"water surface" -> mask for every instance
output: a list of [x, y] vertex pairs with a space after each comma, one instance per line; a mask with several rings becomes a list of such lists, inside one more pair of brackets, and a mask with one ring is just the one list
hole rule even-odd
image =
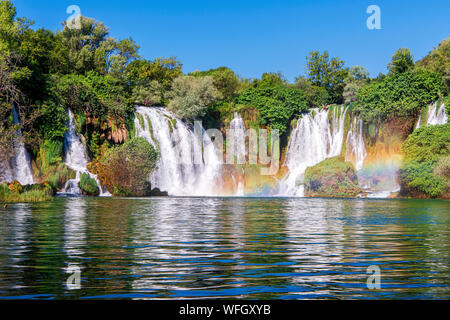
[[[58, 198], [51, 202], [35, 204], [12, 204], [0, 210], [0, 298], [81, 299], [96, 298], [216, 298], [271, 299], [349, 299], [372, 298], [405, 299], [450, 299], [450, 249], [450, 207], [448, 201], [411, 200], [269, 198], [150, 198], [128, 199], [106, 198]], [[378, 264], [381, 271], [381, 289], [367, 289], [367, 267]], [[68, 289], [66, 268], [70, 265], [81, 269], [81, 289]]]

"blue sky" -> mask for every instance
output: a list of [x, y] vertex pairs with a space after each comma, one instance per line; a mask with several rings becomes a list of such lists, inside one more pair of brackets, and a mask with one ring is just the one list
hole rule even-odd
[[[270, 1], [237, 0], [217, 1], [162, 1], [140, 0], [131, 1], [115, 0], [38, 0], [14, 0], [19, 15], [35, 20], [35, 28], [44, 27], [55, 31], [61, 28], [61, 22], [69, 17], [65, 9], [70, 5], [79, 5], [82, 14], [104, 22], [109, 28], [111, 36], [119, 39], [131, 37], [141, 46], [139, 53], [148, 60], [158, 57], [176, 56], [182, 61], [184, 73], [196, 70], [204, 70], [226, 65], [243, 77], [260, 77], [263, 72], [282, 72], [290, 82], [305, 72], [306, 56], [312, 50], [328, 50], [331, 56], [337, 56], [346, 62], [346, 66], [359, 65], [365, 66], [373, 76], [386, 71], [386, 67], [393, 53], [400, 47], [410, 47], [416, 61], [424, 56], [442, 40], [450, 35], [450, 0], [425, 1], [409, 0], [393, 0], [350, 1], [328, 0], [290, 1], [286, 0]], [[366, 12], [367, 7], [373, 4], [381, 8], [381, 30], [369, 30], [366, 26], [366, 21], [369, 16]]]

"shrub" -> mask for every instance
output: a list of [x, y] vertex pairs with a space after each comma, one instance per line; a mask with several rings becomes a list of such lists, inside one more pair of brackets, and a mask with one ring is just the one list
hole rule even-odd
[[418, 191], [422, 192], [428, 196], [434, 198], [443, 194], [446, 189], [446, 183], [444, 179], [433, 174], [433, 169], [435, 165], [433, 162], [420, 162], [412, 161], [403, 165], [399, 173], [399, 178], [401, 182], [402, 189], [402, 193], [414, 194]]
[[84, 173], [81, 175], [80, 182], [80, 187], [83, 193], [83, 194], [91, 196], [98, 196], [100, 192], [99, 187], [95, 179], [90, 178], [89, 174]]
[[149, 142], [143, 138], [141, 137], [128, 140], [122, 145], [112, 148], [105, 152], [104, 156], [90, 166], [92, 171], [96, 172], [103, 185], [116, 196], [144, 196], [149, 194], [150, 190], [150, 185], [148, 181], [150, 175], [155, 169], [159, 154]]
[[399, 173], [399, 180], [401, 187], [401, 194], [408, 196], [415, 196], [420, 195], [433, 198], [443, 196], [448, 193], [449, 187], [449, 159], [448, 154], [450, 154], [450, 123], [444, 125], [423, 127], [414, 131], [405, 141], [402, 146], [404, 154], [404, 162]]

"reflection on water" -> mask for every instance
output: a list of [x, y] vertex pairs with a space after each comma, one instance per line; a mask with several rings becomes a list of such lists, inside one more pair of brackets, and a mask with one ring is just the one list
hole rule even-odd
[[[253, 298], [257, 299], [360, 298], [450, 298], [449, 255], [450, 211], [447, 201], [346, 199], [258, 198], [158, 198], [136, 199], [80, 198], [60, 198], [48, 203], [34, 204], [15, 204], [0, 210], [0, 298]], [[381, 290], [370, 290], [366, 288], [367, 268], [370, 264], [381, 267]], [[81, 290], [66, 289], [67, 265], [79, 266], [81, 270]]]

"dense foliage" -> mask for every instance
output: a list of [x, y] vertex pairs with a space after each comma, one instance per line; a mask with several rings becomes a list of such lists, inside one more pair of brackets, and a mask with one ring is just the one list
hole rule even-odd
[[414, 131], [406, 140], [403, 144], [403, 151], [405, 155], [404, 162], [400, 171], [399, 178], [402, 189], [402, 194], [407, 195], [416, 196], [421, 195], [429, 197], [436, 197], [443, 196], [448, 193], [449, 165], [448, 156], [450, 153], [450, 123], [444, 125], [423, 127]]
[[419, 110], [437, 99], [443, 88], [441, 75], [427, 70], [420, 69], [418, 70], [408, 71], [401, 73], [396, 73], [386, 77], [381, 80], [371, 82], [360, 89], [357, 94], [357, 102], [355, 110], [360, 111], [366, 121], [376, 121], [380, 122], [388, 119], [392, 117], [409, 116], [417, 114]]
[[416, 68], [425, 68], [431, 71], [439, 73], [442, 77], [444, 82], [446, 95], [450, 93], [450, 38], [447, 38], [440, 43], [438, 47], [433, 50], [425, 57], [416, 63]]
[[91, 170], [96, 173], [104, 186], [115, 196], [144, 196], [150, 194], [151, 188], [148, 178], [155, 168], [159, 155], [152, 145], [145, 138], [134, 138], [128, 140], [122, 145], [114, 147], [106, 151], [104, 155], [97, 161], [91, 164]]
[[276, 129], [283, 133], [285, 132], [293, 116], [308, 110], [308, 106], [304, 92], [300, 89], [283, 85], [277, 85], [273, 86], [269, 85], [261, 85], [256, 87], [252, 87], [244, 91], [236, 100], [236, 104], [253, 107], [257, 109], [260, 113], [260, 124], [268, 126], [272, 129]]
[[215, 87], [213, 83], [213, 78], [209, 76], [201, 77], [182, 76], [177, 78], [173, 81], [171, 91], [168, 93], [171, 100], [168, 105], [169, 110], [182, 119], [193, 120], [202, 116], [205, 114], [208, 107], [219, 100], [220, 96], [220, 92]]

